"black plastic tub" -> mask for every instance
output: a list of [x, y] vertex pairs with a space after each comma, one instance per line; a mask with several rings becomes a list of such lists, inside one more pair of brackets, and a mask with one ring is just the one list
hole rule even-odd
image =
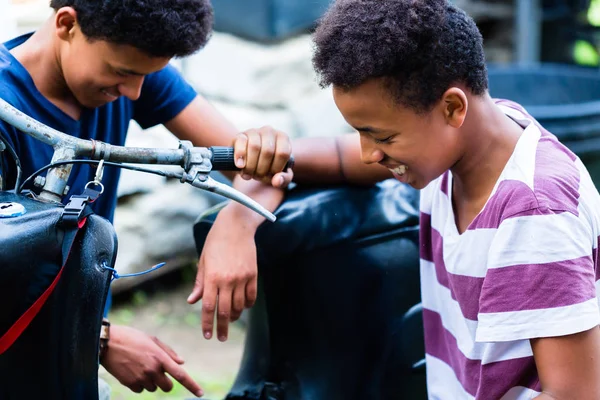
[[215, 30], [230, 33], [249, 39], [266, 42], [280, 40], [298, 33], [306, 31], [315, 26], [317, 21], [327, 9], [332, 0], [214, 0], [213, 4], [215, 15]]
[[599, 70], [567, 65], [551, 64], [542, 64], [535, 66], [489, 66], [490, 93], [492, 97], [508, 99], [519, 103], [547, 129], [558, 137], [566, 145], [579, 156], [589, 169], [596, 186], [600, 188], [600, 74]]

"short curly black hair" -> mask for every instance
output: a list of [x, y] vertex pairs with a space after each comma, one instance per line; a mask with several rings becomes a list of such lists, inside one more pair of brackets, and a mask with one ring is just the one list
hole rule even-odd
[[445, 0], [337, 0], [321, 20], [314, 34], [314, 49], [313, 64], [323, 88], [331, 85], [347, 90], [352, 89], [373, 78], [383, 78], [393, 97], [397, 102], [418, 112], [427, 112], [440, 100], [444, 92], [453, 84], [462, 83], [475, 95], [483, 95], [488, 87], [488, 82], [482, 37], [474, 21], [461, 10]]
[[204, 47], [211, 35], [213, 22], [213, 10], [209, 0], [50, 0], [50, 6], [55, 10], [65, 7], [72, 7], [77, 13], [77, 19], [83, 33], [91, 40], [105, 40], [112, 43], [130, 45], [153, 57], [181, 57], [189, 55]]

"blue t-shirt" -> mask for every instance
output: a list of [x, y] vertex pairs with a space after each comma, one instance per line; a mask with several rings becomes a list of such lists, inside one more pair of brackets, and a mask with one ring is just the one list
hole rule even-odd
[[[116, 145], [124, 145], [129, 124], [132, 119], [138, 122], [143, 129], [169, 121], [184, 109], [196, 96], [196, 92], [171, 65], [146, 77], [143, 84], [140, 99], [132, 101], [122, 96], [115, 101], [94, 109], [83, 109], [79, 120], [75, 120], [52, 103], [39, 92], [27, 70], [13, 57], [9, 50], [25, 42], [32, 34], [27, 34], [11, 40], [0, 46], [0, 97], [21, 111], [35, 119], [57, 130], [78, 138], [97, 140]], [[15, 149], [20, 158], [25, 178], [40, 168], [50, 163], [53, 151], [51, 147], [17, 130], [9, 124], [0, 120], [0, 130]], [[105, 167], [103, 182], [105, 189], [103, 194], [93, 205], [94, 212], [112, 222], [117, 201], [117, 189], [120, 170], [114, 167]], [[71, 188], [69, 194], [63, 198], [66, 202], [72, 194], [81, 194], [87, 182], [93, 179], [95, 169], [88, 165], [78, 164], [73, 166], [68, 184]], [[6, 171], [3, 171], [3, 177], [11, 189], [16, 179], [16, 170], [11, 158], [4, 152]]]

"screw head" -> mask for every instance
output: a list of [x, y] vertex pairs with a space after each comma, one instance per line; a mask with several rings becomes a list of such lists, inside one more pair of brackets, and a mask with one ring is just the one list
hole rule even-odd
[[34, 186], [41, 188], [45, 185], [46, 180], [47, 179], [43, 176], [38, 175], [35, 179], [34, 182]]

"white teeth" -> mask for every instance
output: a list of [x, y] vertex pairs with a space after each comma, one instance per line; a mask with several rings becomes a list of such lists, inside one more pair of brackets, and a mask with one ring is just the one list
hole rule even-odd
[[400, 176], [404, 175], [408, 169], [409, 168], [405, 165], [402, 165], [390, 170]]
[[105, 90], [102, 90], [102, 94], [103, 93], [109, 97], [115, 99], [119, 98], [117, 97], [119, 96], [115, 96], [109, 93]]

